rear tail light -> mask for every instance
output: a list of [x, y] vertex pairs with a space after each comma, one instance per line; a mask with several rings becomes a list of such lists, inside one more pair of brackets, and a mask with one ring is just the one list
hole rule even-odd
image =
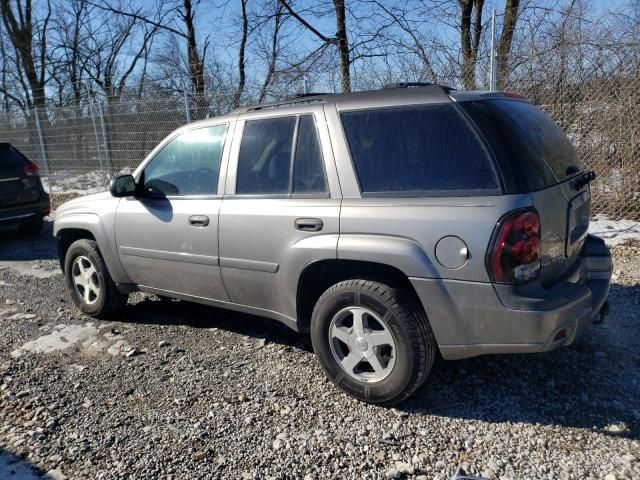
[[34, 163], [28, 162], [23, 169], [23, 172], [28, 175], [34, 175], [38, 174], [39, 170], [39, 167]]
[[540, 271], [540, 221], [537, 212], [533, 210], [519, 210], [508, 215], [498, 224], [487, 260], [487, 267], [492, 280], [501, 283], [523, 283], [537, 278]]

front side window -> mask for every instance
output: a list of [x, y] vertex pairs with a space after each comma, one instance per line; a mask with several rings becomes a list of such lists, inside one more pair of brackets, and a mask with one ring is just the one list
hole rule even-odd
[[442, 192], [446, 194], [478, 190], [497, 191], [499, 187], [489, 156], [477, 136], [453, 105], [431, 105], [346, 112], [340, 115], [362, 192], [369, 193], [418, 195], [422, 192]]
[[313, 115], [303, 115], [246, 121], [239, 153], [236, 186], [236, 193], [241, 195], [245, 194], [274, 194], [278, 195], [293, 194], [315, 194], [327, 192], [323, 161]]
[[219, 172], [227, 124], [186, 131], [169, 142], [157, 153], [144, 170], [144, 191], [153, 195], [167, 196], [204, 195], [216, 194]]

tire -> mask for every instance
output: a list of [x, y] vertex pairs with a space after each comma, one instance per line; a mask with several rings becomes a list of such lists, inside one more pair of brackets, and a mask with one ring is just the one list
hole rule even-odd
[[37, 217], [36, 219], [32, 219], [28, 221], [19, 224], [18, 229], [19, 233], [23, 235], [33, 236], [38, 234], [42, 231], [44, 223], [43, 221], [43, 217]]
[[[395, 404], [409, 397], [426, 379], [432, 367], [437, 349], [436, 341], [423, 309], [408, 295], [402, 290], [374, 280], [354, 279], [337, 283], [324, 292], [315, 305], [311, 322], [311, 338], [318, 361], [332, 382], [347, 393], [365, 402], [386, 406]], [[362, 318], [361, 327], [358, 331], [356, 317]], [[359, 356], [363, 356], [359, 363], [350, 368]]]
[[[80, 239], [71, 244], [65, 256], [65, 279], [67, 287], [76, 306], [84, 313], [95, 318], [102, 319], [109, 318], [119, 311], [127, 302], [128, 294], [121, 293], [117, 288], [110, 275], [95, 241], [87, 239]], [[83, 277], [77, 283], [73, 278], [77, 276]], [[85, 276], [81, 275], [81, 271], [87, 272]]]

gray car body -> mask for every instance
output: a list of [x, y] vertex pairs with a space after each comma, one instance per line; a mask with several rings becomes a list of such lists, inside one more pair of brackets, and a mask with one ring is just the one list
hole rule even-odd
[[[164, 203], [135, 197], [115, 198], [109, 192], [74, 199], [57, 210], [54, 232], [61, 240], [67, 235], [78, 237], [85, 231], [96, 240], [112, 277], [122, 290], [139, 290], [274, 318], [299, 331], [307, 331], [309, 316], [301, 311], [300, 292], [305, 271], [322, 262], [380, 265], [398, 272], [407, 280], [425, 310], [444, 359], [455, 359], [484, 354], [546, 351], [573, 342], [599, 312], [607, 297], [611, 272], [611, 259], [606, 247], [593, 237], [582, 237], [573, 252], [555, 232], [565, 229], [567, 202], [579, 194], [566, 182], [540, 192], [517, 194], [438, 196], [411, 198], [381, 198], [362, 196], [339, 117], [341, 111], [409, 105], [455, 102], [492, 96], [485, 92], [451, 93], [441, 88], [414, 88], [306, 98], [288, 103], [241, 109], [220, 117], [192, 123], [177, 130], [155, 148], [133, 173], [137, 180], [146, 165], [165, 144], [181, 132], [218, 124], [228, 124], [216, 195], [168, 198]], [[256, 118], [313, 114], [318, 129], [329, 195], [235, 195], [238, 152], [245, 121]], [[535, 206], [542, 221], [542, 273], [540, 279], [521, 286], [492, 284], [484, 261], [497, 223], [508, 211]], [[320, 232], [299, 231], [293, 224], [299, 218], [321, 219], [324, 227]], [[189, 226], [188, 216], [205, 215], [211, 220], [205, 228]], [[441, 263], [443, 257], [462, 256], [463, 265], [450, 268]], [[564, 328], [568, 336], [554, 342], [554, 334]]]

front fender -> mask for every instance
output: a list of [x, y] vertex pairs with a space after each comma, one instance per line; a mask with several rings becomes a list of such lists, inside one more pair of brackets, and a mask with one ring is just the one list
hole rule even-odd
[[[87, 212], [75, 212], [59, 216], [54, 223], [53, 234], [59, 239], [65, 230], [84, 230], [90, 233], [95, 239], [112, 278], [117, 283], [131, 283], [120, 262], [116, 251], [113, 237], [99, 215], [95, 213]], [[113, 232], [113, 224], [110, 231]]]

